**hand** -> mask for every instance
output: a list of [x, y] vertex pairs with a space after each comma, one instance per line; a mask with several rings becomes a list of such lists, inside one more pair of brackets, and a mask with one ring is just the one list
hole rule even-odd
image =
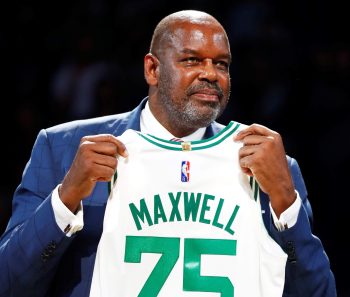
[[59, 189], [60, 200], [73, 212], [75, 212], [79, 206], [81, 200], [89, 196], [93, 190], [97, 181], [110, 181], [115, 172], [117, 165], [117, 159], [116, 157], [118, 154], [124, 157], [127, 157], [127, 152], [124, 144], [115, 137], [115, 136], [107, 134], [99, 134], [101, 135], [86, 136], [82, 138], [73, 162], [69, 170], [63, 180], [62, 184]]
[[295, 191], [290, 171], [289, 170], [286, 155], [281, 136], [276, 132], [258, 124], [254, 124], [239, 132], [234, 139], [236, 141], [242, 141], [243, 145], [239, 152], [239, 163], [244, 173], [255, 177], [262, 191], [268, 194], [270, 198], [272, 208], [278, 217], [285, 210], [294, 202], [296, 198]]

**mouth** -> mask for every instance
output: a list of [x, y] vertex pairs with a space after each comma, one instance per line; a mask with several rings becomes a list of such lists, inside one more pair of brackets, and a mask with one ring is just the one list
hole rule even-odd
[[213, 102], [217, 102], [219, 101], [221, 96], [220, 95], [218, 91], [214, 89], [200, 89], [202, 90], [198, 90], [192, 93], [191, 95], [198, 98], [203, 101]]

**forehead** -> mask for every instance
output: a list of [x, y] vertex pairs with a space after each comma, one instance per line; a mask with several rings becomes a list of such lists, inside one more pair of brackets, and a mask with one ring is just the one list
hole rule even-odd
[[220, 52], [221, 55], [230, 53], [229, 45], [228, 40], [226, 34], [221, 26], [215, 23], [201, 23], [199, 24], [185, 23], [175, 25], [169, 39], [172, 48], [176, 50], [181, 50], [184, 48], [192, 49], [198, 51], [211, 51]]

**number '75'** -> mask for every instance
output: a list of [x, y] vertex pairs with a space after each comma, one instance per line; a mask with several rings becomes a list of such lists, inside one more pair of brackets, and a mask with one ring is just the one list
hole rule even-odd
[[[236, 240], [185, 238], [184, 243], [183, 283], [183, 291], [212, 292], [221, 293], [221, 297], [234, 297], [234, 287], [228, 277], [208, 276], [200, 276], [201, 262], [201, 254], [220, 255], [236, 255]], [[156, 297], [170, 274], [179, 257], [180, 243], [180, 238], [170, 237], [126, 236], [126, 238], [124, 262], [135, 263], [141, 263], [141, 253], [157, 253], [162, 254], [137, 297]]]

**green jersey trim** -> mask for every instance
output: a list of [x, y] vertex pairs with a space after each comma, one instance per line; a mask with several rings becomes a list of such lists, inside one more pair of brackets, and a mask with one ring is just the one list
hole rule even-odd
[[[191, 150], [199, 150], [209, 148], [217, 145], [223, 141], [230, 136], [239, 128], [240, 124], [233, 121], [231, 121], [227, 126], [218, 133], [210, 138], [202, 140], [187, 142], [191, 146]], [[171, 141], [162, 139], [157, 137], [150, 134], [143, 134], [140, 132], [137, 134], [142, 137], [149, 142], [159, 147], [170, 150], [181, 151], [183, 150], [183, 146], [181, 142]]]
[[[239, 128], [240, 124], [232, 121], [218, 133], [212, 137], [202, 140], [187, 142], [185, 143], [191, 146], [191, 150], [199, 150], [209, 148], [219, 144], [220, 143], [230, 136]], [[138, 131], [134, 131], [140, 136], [149, 142], [159, 147], [170, 150], [178, 151], [182, 151], [184, 150], [183, 146], [181, 142], [171, 141], [159, 138], [150, 134], [144, 134]], [[108, 184], [108, 194], [110, 194], [115, 181], [117, 180], [117, 170]]]
[[250, 177], [249, 180], [250, 185], [253, 192], [253, 197], [255, 201], [257, 201], [259, 197], [259, 191], [260, 187], [259, 187], [258, 183], [254, 177]]

